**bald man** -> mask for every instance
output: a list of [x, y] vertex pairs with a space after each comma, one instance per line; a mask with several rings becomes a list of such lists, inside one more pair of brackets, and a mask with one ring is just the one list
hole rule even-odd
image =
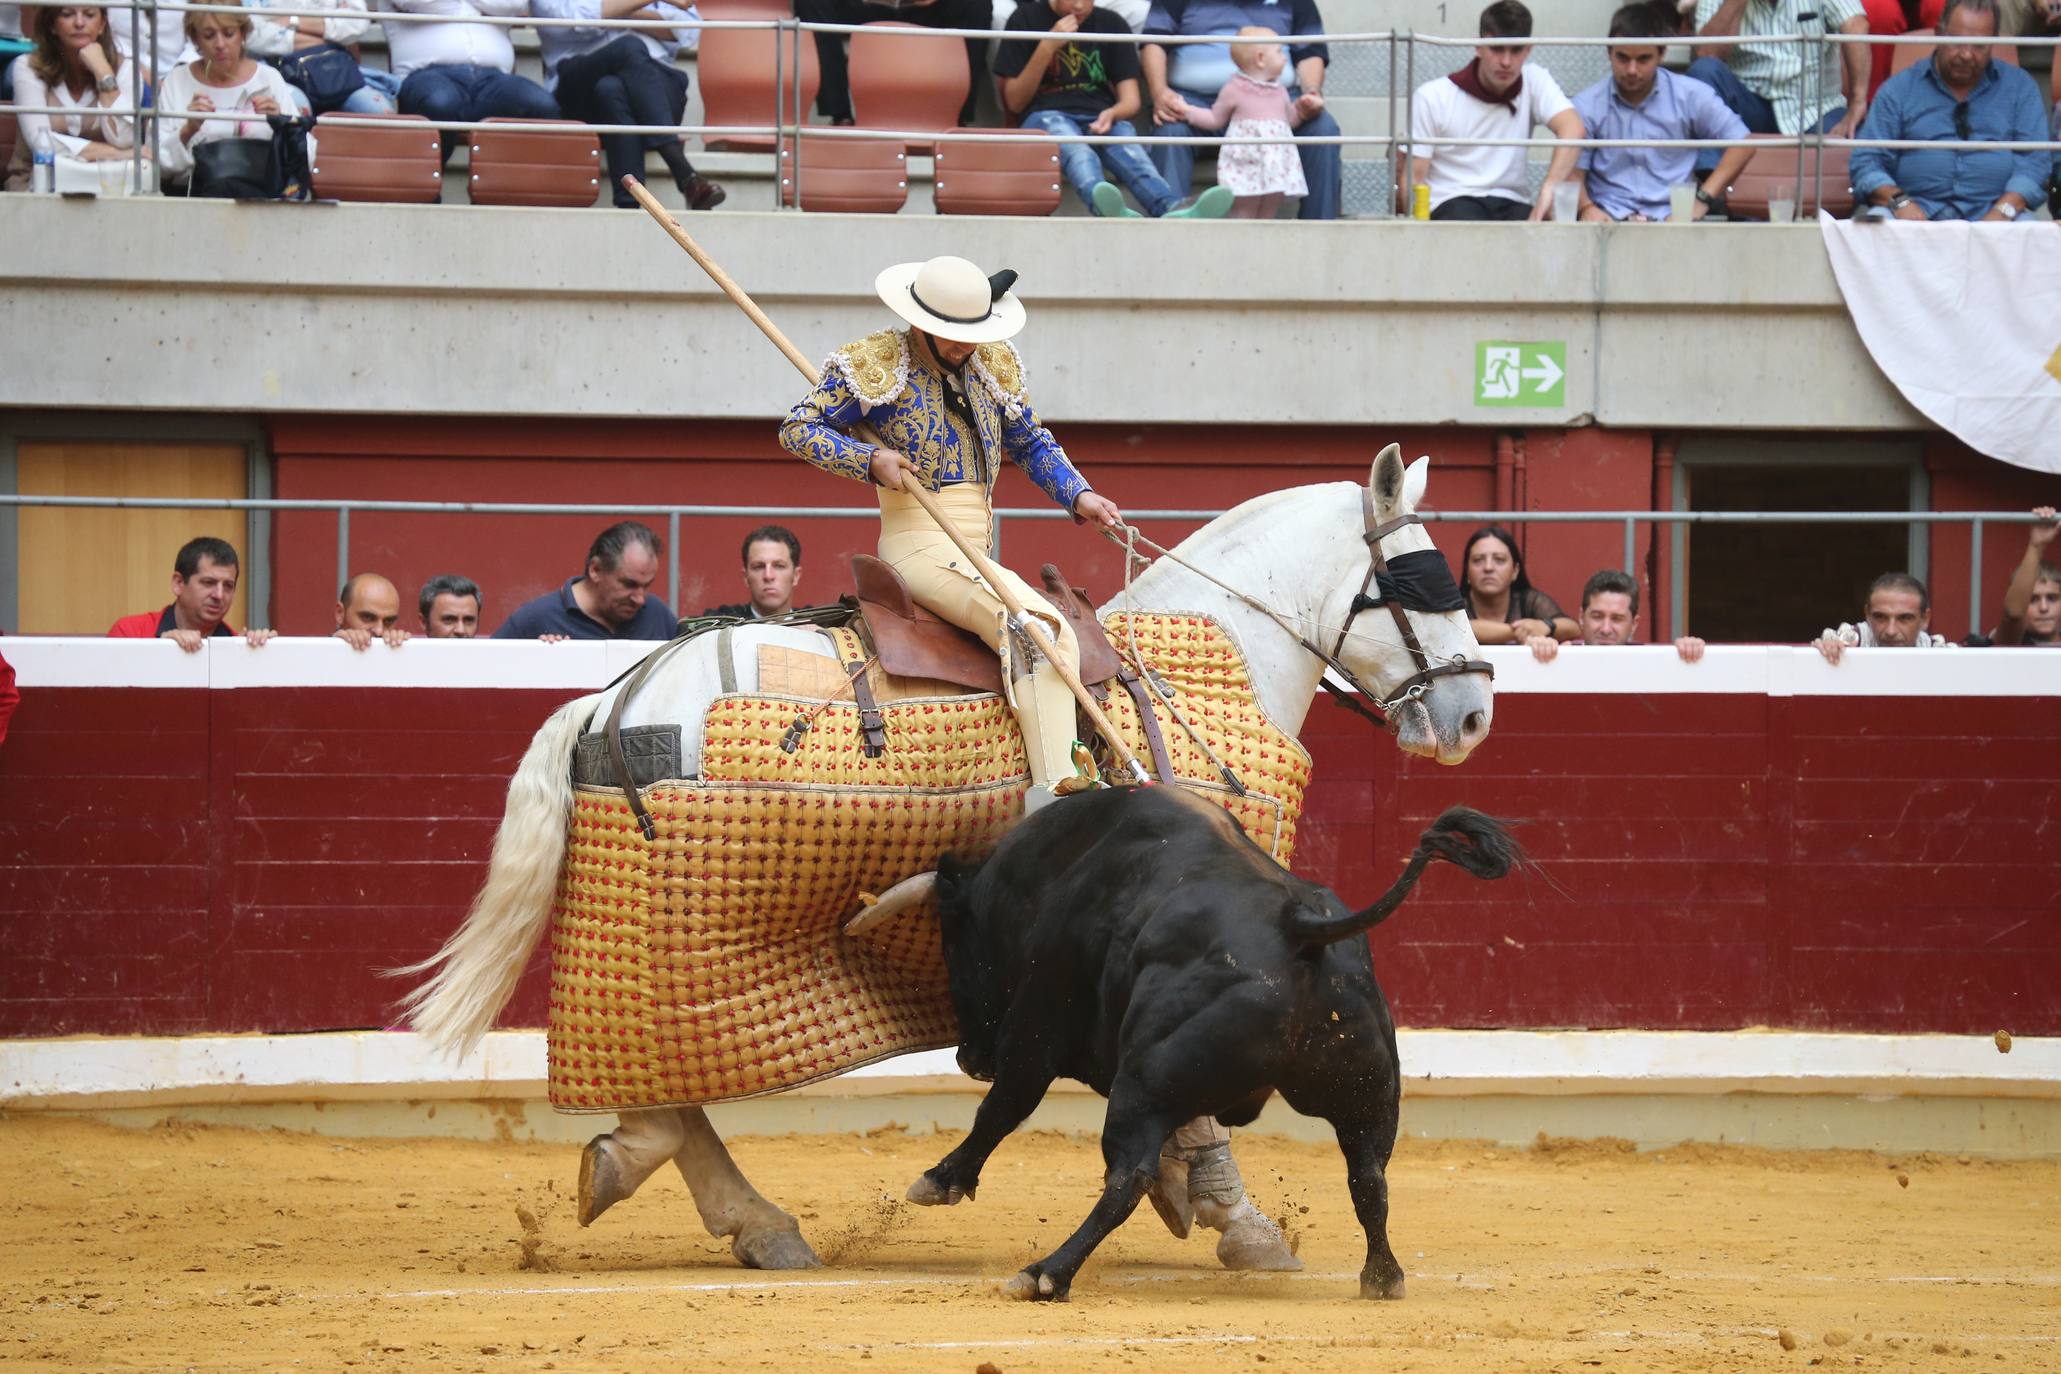
[[375, 640], [383, 640], [389, 648], [398, 648], [410, 638], [409, 632], [398, 625], [401, 606], [400, 596], [394, 584], [379, 574], [361, 573], [352, 576], [341, 588], [335, 610], [335, 635], [360, 652], [366, 651]]

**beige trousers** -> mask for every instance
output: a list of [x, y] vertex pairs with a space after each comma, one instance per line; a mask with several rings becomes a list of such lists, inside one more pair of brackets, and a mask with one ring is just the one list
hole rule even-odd
[[[1076, 735], [1075, 700], [1055, 666], [1040, 659], [1029, 673], [1006, 638], [1006, 609], [1001, 599], [911, 495], [881, 489], [882, 531], [878, 554], [902, 576], [916, 602], [947, 621], [978, 636], [1003, 657], [1014, 710], [1024, 738], [1034, 783], [1047, 785], [1075, 774], [1071, 751]], [[991, 509], [987, 490], [976, 482], [944, 486], [934, 497], [942, 511], [966, 540], [984, 554], [990, 553]], [[1078, 669], [1078, 647], [1071, 625], [1037, 592], [1008, 569], [995, 569], [1025, 610], [1039, 619], [1069, 672]]]

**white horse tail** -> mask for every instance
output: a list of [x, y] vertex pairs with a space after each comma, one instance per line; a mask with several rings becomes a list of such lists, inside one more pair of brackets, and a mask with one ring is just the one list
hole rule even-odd
[[488, 876], [462, 925], [429, 960], [392, 971], [392, 976], [433, 975], [401, 1000], [402, 1015], [436, 1048], [463, 1056], [478, 1045], [513, 992], [531, 953], [548, 926], [563, 858], [572, 800], [571, 763], [576, 744], [600, 696], [578, 698], [557, 710], [537, 733], [511, 780], [504, 818], [495, 839]]

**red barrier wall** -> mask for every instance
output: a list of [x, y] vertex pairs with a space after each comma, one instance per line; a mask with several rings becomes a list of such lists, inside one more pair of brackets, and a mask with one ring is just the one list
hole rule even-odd
[[[2061, 1033], [2061, 791], [2054, 788], [2061, 658], [2034, 651], [1926, 654], [1932, 684], [1882, 692], [1881, 652], [1833, 672], [1792, 651], [1732, 649], [1691, 670], [1663, 650], [1569, 650], [1549, 669], [1499, 651], [1496, 720], [1489, 742], [1454, 770], [1407, 759], [1340, 708], [1319, 704], [1303, 734], [1318, 763], [1296, 865], [1361, 904], [1389, 883], [1419, 828], [1459, 801], [1515, 820], [1539, 870], [1489, 886], [1438, 867], [1375, 940], [1377, 966], [1401, 1023], [1423, 1026], [1726, 1028], [1763, 1025], [1871, 1031]], [[394, 662], [459, 662], [472, 686], [376, 686], [379, 664], [326, 641], [227, 651], [272, 671], [301, 659], [334, 675], [283, 673], [281, 686], [208, 687], [203, 665], [170, 664], [191, 686], [117, 687], [64, 671], [63, 641], [8, 640], [24, 691], [0, 761], [0, 1036], [310, 1030], [385, 1025], [400, 987], [377, 970], [426, 956], [457, 924], [481, 876], [508, 777], [538, 722], [577, 690], [527, 677], [495, 654], [555, 652], [540, 646], [409, 646]], [[1816, 685], [1739, 691], [1740, 672], [1765, 658]], [[541, 966], [511, 1008], [510, 1025], [541, 1022]], [[97, 651], [167, 656], [171, 645], [103, 645]]]

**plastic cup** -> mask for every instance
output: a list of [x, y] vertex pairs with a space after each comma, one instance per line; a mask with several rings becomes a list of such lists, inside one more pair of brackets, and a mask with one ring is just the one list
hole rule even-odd
[[129, 160], [101, 160], [97, 165], [99, 180], [99, 194], [104, 197], [119, 197], [127, 194], [126, 184], [131, 165]]
[[1575, 223], [1578, 217], [1580, 198], [1580, 187], [1571, 183], [1563, 182], [1554, 187], [1552, 199], [1552, 212], [1554, 221], [1562, 223]]
[[1771, 198], [1769, 202], [1769, 222], [1774, 223], [1788, 223], [1795, 221], [1797, 204], [1793, 198]]
[[1670, 207], [1670, 223], [1689, 224], [1695, 222], [1696, 186], [1692, 184], [1682, 184], [1670, 187], [1669, 197]]

